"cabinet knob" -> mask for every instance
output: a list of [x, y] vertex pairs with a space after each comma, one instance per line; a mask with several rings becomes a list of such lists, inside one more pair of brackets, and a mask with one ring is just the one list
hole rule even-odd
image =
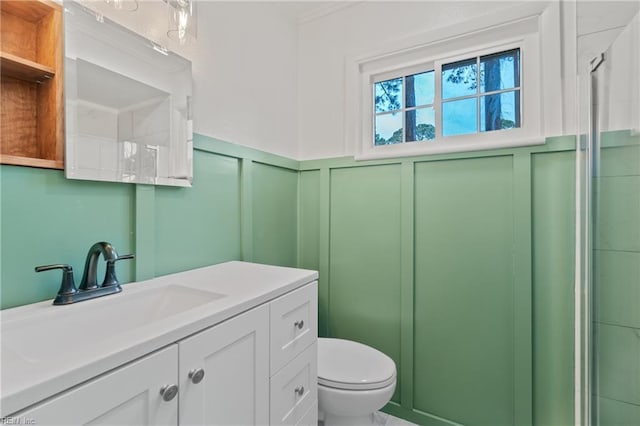
[[297, 394], [295, 395], [302, 396], [304, 393], [304, 386], [299, 386], [295, 388], [294, 391]]
[[297, 320], [294, 324], [294, 327], [297, 327], [298, 329], [302, 329], [304, 325], [304, 321], [302, 320], [298, 321]]
[[165, 385], [161, 388], [159, 393], [162, 397], [164, 401], [168, 402], [175, 398], [175, 397], [178, 393], [178, 386], [174, 384], [170, 385]]
[[203, 379], [205, 375], [205, 371], [201, 368], [197, 368], [199, 369], [193, 369], [189, 371], [188, 376], [192, 383], [196, 384], [200, 383]]

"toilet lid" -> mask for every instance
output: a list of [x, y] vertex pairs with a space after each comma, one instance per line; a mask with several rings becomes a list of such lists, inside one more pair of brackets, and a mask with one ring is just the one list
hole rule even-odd
[[318, 342], [318, 383], [322, 385], [340, 389], [351, 389], [356, 390], [377, 389], [385, 387], [393, 383], [396, 378], [396, 370], [394, 361], [383, 353], [373, 348], [360, 343], [347, 340], [338, 339], [320, 338]]

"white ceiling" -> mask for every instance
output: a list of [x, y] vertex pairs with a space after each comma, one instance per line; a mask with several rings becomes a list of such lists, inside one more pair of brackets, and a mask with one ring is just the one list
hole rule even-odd
[[581, 1], [577, 2], [577, 30], [579, 36], [614, 28], [626, 26], [630, 21], [640, 10], [640, 1]]
[[640, 10], [640, 2], [636, 1], [578, 1], [576, 10], [578, 39], [577, 46], [578, 63], [581, 71], [588, 69], [583, 67], [600, 54], [606, 51], [630, 21]]

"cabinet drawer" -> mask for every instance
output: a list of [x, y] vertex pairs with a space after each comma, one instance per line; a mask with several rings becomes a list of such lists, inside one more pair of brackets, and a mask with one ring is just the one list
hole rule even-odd
[[271, 402], [270, 407], [270, 425], [296, 425], [305, 419], [309, 409], [317, 402], [317, 344], [314, 343], [271, 378], [270, 387]]
[[307, 412], [299, 421], [295, 426], [318, 426], [318, 401], [315, 401], [312, 405], [307, 411]]
[[279, 370], [288, 362], [299, 354], [311, 344], [317, 340], [317, 283], [316, 281], [279, 298], [270, 303], [270, 321], [271, 341], [270, 346], [271, 376]]

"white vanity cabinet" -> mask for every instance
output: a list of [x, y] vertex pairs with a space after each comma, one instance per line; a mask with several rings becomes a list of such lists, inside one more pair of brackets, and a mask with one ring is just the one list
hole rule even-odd
[[162, 388], [177, 384], [178, 376], [176, 365], [178, 361], [178, 345], [168, 347], [90, 381], [25, 411], [12, 416], [22, 422], [17, 424], [52, 425], [77, 425], [81, 424], [102, 425], [176, 425], [178, 418], [178, 399], [175, 394], [169, 401], [165, 401], [158, 391]]
[[317, 426], [317, 282], [311, 282], [214, 325], [180, 339], [150, 354], [107, 372], [13, 415], [33, 424], [52, 425], [100, 424], [105, 425], [268, 425]]

